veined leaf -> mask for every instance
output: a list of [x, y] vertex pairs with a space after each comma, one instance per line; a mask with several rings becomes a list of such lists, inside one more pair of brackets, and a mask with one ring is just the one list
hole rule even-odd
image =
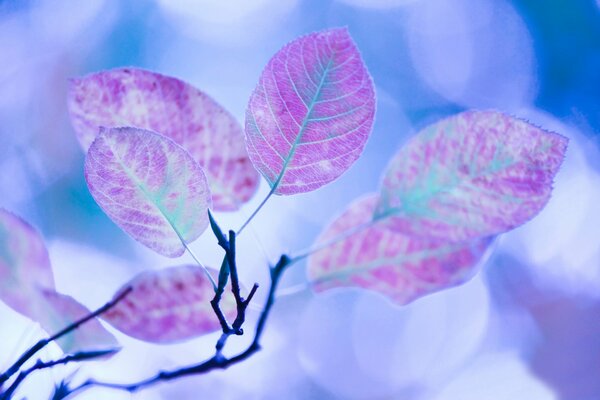
[[[218, 330], [221, 326], [212, 309], [210, 301], [214, 295], [212, 285], [200, 267], [187, 265], [159, 270], [143, 272], [126, 284], [115, 296], [127, 288], [133, 288], [127, 297], [102, 316], [103, 319], [119, 330], [126, 334], [141, 340], [158, 343], [166, 343], [188, 339]], [[226, 294], [221, 303], [221, 309], [227, 317], [234, 317], [236, 311], [235, 300]]]
[[[71, 297], [55, 292], [54, 290], [42, 289], [38, 294], [44, 304], [36, 318], [44, 330], [50, 335], [57, 333], [72, 323], [90, 314], [91, 311]], [[93, 319], [88, 321], [72, 332], [57, 340], [58, 345], [62, 348], [65, 353], [74, 353], [80, 351], [84, 351], [114, 349], [121, 348], [115, 337], [105, 329], [97, 319]]]
[[295, 40], [285, 46], [270, 60], [250, 98], [246, 114], [245, 130], [248, 153], [253, 164], [266, 179], [275, 194], [288, 195], [314, 190], [336, 179], [352, 165], [362, 152], [373, 125], [375, 110], [375, 98], [373, 84], [356, 46], [346, 29], [333, 29], [310, 34]]
[[192, 86], [178, 79], [149, 71], [133, 68], [121, 68], [92, 74], [71, 81], [68, 102], [72, 123], [83, 149], [87, 151], [102, 126], [107, 127], [131, 126], [155, 131], [170, 138], [190, 152], [192, 156], [205, 169], [210, 185], [214, 209], [220, 211], [236, 210], [254, 194], [258, 186], [259, 176], [252, 166], [244, 146], [242, 128], [232, 115], [209, 96]]
[[542, 209], [550, 198], [553, 179], [563, 160], [567, 145], [567, 139], [560, 135], [545, 131], [526, 122], [494, 111], [468, 111], [441, 121], [426, 128], [417, 135], [394, 156], [384, 175], [380, 199], [374, 219], [384, 218], [391, 229], [414, 236], [459, 241], [498, 234], [514, 228], [528, 221]]
[[372, 216], [378, 201], [377, 195], [369, 195], [355, 201], [321, 233], [316, 243], [325, 243], [371, 221], [371, 225], [326, 248], [311, 255], [308, 262], [308, 275], [314, 289], [319, 292], [338, 287], [359, 287], [379, 292], [398, 304], [405, 304], [417, 298], [442, 289], [460, 284], [468, 279], [475, 273], [476, 267], [491, 240], [484, 239], [463, 243], [451, 243], [440, 240], [421, 240], [387, 229], [383, 221], [372, 222]]
[[185, 250], [185, 244], [194, 241], [208, 226], [207, 212], [211, 198], [206, 178], [200, 166], [184, 149], [168, 138], [147, 130], [132, 128], [111, 128], [101, 132], [89, 149], [85, 163], [85, 176], [92, 196], [113, 221], [139, 242], [163, 255], [170, 257], [180, 256]]
[[8, 305], [20, 313], [34, 319], [36, 314], [35, 296], [39, 287], [54, 289], [54, 278], [47, 250], [43, 241], [38, 232], [25, 221], [4, 209], [0, 209], [0, 299]]

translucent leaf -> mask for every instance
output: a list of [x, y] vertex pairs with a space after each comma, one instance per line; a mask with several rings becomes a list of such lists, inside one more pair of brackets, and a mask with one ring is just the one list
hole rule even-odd
[[[90, 314], [90, 310], [69, 296], [58, 293], [53, 290], [43, 289], [39, 291], [44, 307], [40, 309], [36, 319], [47, 333], [51, 335], [60, 331], [72, 323]], [[91, 319], [72, 332], [57, 340], [60, 347], [67, 353], [72, 353], [83, 350], [88, 351], [98, 349], [111, 349], [120, 348], [119, 344], [113, 335], [107, 331], [97, 319]]]
[[[318, 292], [337, 287], [359, 287], [379, 292], [398, 304], [404, 304], [424, 295], [462, 283], [473, 275], [480, 259], [488, 246], [490, 239], [483, 239], [466, 243], [450, 243], [440, 240], [418, 240], [386, 228], [383, 221], [376, 221], [369, 226], [326, 248], [311, 255], [308, 262], [308, 275], [314, 289]], [[316, 243], [324, 243], [370, 222], [378, 199], [376, 195], [369, 195], [354, 202], [322, 232]]]
[[92, 74], [71, 81], [68, 102], [72, 123], [82, 147], [87, 150], [97, 135], [100, 126], [110, 127], [131, 126], [152, 130], [170, 138], [190, 152], [205, 170], [210, 184], [214, 209], [219, 211], [236, 210], [254, 194], [258, 186], [259, 176], [251, 164], [245, 149], [241, 127], [231, 114], [207, 95], [194, 87], [178, 79], [136, 68], [121, 68]]
[[[184, 340], [215, 331], [220, 329], [219, 322], [212, 309], [210, 302], [215, 294], [212, 285], [201, 268], [187, 265], [160, 270], [143, 272], [126, 284], [115, 296], [130, 286], [132, 289], [125, 299], [103, 315], [103, 319], [119, 330], [126, 334], [141, 340], [158, 343], [166, 343]], [[225, 315], [230, 318], [235, 316], [235, 302], [226, 294], [221, 303], [221, 308]]]
[[373, 84], [356, 46], [346, 29], [333, 29], [310, 34], [295, 40], [285, 46], [270, 60], [250, 98], [246, 114], [245, 130], [248, 153], [254, 165], [269, 183], [275, 194], [287, 195], [314, 190], [334, 180], [347, 170], [361, 154], [372, 128], [375, 111], [375, 98]]
[[456, 241], [499, 234], [525, 223], [539, 212], [550, 198], [553, 179], [563, 160], [567, 145], [567, 139], [558, 134], [547, 132], [524, 121], [493, 111], [468, 111], [441, 121], [426, 128], [417, 135], [395, 155], [385, 173], [382, 185], [380, 201], [374, 218], [385, 218], [389, 227], [397, 231], [425, 238], [442, 238], [446, 240]]
[[54, 278], [47, 250], [43, 241], [38, 232], [25, 221], [4, 209], [0, 209], [0, 299], [8, 305], [20, 313], [31, 318], [35, 318], [35, 296], [38, 287], [54, 288]]
[[168, 138], [147, 130], [132, 128], [111, 128], [101, 132], [90, 147], [85, 162], [85, 176], [92, 196], [113, 221], [138, 241], [161, 254], [170, 257], [180, 256], [185, 250], [184, 243], [188, 243], [196, 239], [208, 226], [207, 210], [211, 200], [207, 181], [201, 167], [184, 149]]
[[[37, 322], [51, 335], [61, 330], [73, 322], [89, 314], [89, 310], [70, 297], [55, 292], [54, 278], [47, 250], [39, 233], [26, 222], [8, 211], [0, 209], [0, 299], [20, 313]], [[93, 348], [110, 349], [119, 347], [115, 338], [101, 326], [97, 320], [91, 320], [75, 331], [59, 340], [58, 343], [65, 352], [72, 352], [80, 350], [89, 350]]]

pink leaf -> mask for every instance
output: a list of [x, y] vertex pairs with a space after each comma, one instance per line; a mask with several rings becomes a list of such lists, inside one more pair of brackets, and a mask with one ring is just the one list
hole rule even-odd
[[[56, 292], [52, 290], [45, 289], [38, 292], [42, 300], [45, 304], [41, 309], [36, 319], [48, 334], [52, 335], [58, 332], [72, 323], [90, 314], [90, 311], [71, 297]], [[115, 349], [120, 347], [115, 337], [104, 328], [98, 320], [94, 319], [88, 321], [72, 332], [57, 341], [59, 345], [65, 352], [71, 353], [78, 351], [83, 351], [111, 349]]]
[[452, 241], [459, 241], [498, 234], [514, 228], [528, 221], [542, 209], [550, 198], [553, 179], [563, 160], [568, 140], [558, 134], [547, 132], [524, 121], [493, 111], [468, 111], [446, 119], [424, 129], [397, 153], [388, 167], [383, 180], [380, 202], [375, 215], [376, 219], [385, 218], [389, 228], [412, 235], [427, 238], [441, 238]]
[[419, 240], [387, 229], [381, 221], [373, 222], [372, 215], [379, 198], [375, 195], [369, 195], [354, 202], [322, 232], [316, 242], [324, 243], [364, 224], [372, 223], [367, 227], [328, 247], [311, 255], [308, 262], [308, 275], [314, 289], [318, 292], [338, 287], [359, 287], [379, 292], [398, 304], [404, 304], [424, 295], [464, 282], [474, 274], [478, 263], [490, 242], [488, 238], [466, 243], [450, 243], [439, 240]]
[[25, 221], [4, 209], [0, 209], [0, 299], [20, 313], [31, 318], [35, 317], [35, 295], [38, 287], [54, 288], [54, 278], [47, 250], [38, 232]]
[[240, 204], [249, 200], [258, 187], [259, 178], [248, 158], [244, 144], [241, 126], [225, 109], [204, 93], [181, 80], [148, 71], [132, 68], [122, 68], [93, 74], [71, 81], [68, 103], [73, 126], [83, 148], [87, 151], [97, 134], [99, 127], [133, 126], [155, 131], [170, 138], [190, 152], [205, 170], [210, 184], [215, 211], [237, 210]]
[[[5, 210], [0, 209], [0, 299], [18, 312], [38, 323], [51, 335], [61, 330], [76, 320], [90, 314], [89, 310], [70, 297], [55, 292], [53, 274], [47, 250], [38, 232], [22, 219]], [[105, 330], [97, 320], [91, 320], [82, 327], [57, 342], [66, 353], [81, 350], [106, 349], [118, 348], [118, 344], [113, 336]]]
[[85, 161], [85, 176], [92, 196], [113, 221], [138, 241], [161, 254], [170, 257], [180, 256], [185, 250], [185, 244], [195, 240], [208, 226], [207, 210], [210, 205], [210, 194], [206, 178], [201, 168], [188, 152], [171, 140], [154, 132], [133, 128], [111, 128], [100, 133], [90, 148]]
[[346, 29], [332, 29], [310, 34], [293, 41], [285, 46], [270, 60], [250, 98], [246, 114], [245, 130], [248, 153], [254, 165], [268, 181], [274, 194], [287, 195], [314, 190], [336, 179], [352, 165], [362, 152], [373, 125], [375, 110], [375, 98], [373, 84], [356, 46]]
[[[210, 282], [202, 269], [196, 266], [180, 266], [161, 270], [143, 272], [130, 281], [116, 296], [128, 287], [133, 288], [125, 299], [103, 315], [104, 319], [113, 326], [126, 334], [144, 341], [160, 343], [166, 343], [183, 340], [216, 331], [220, 328], [219, 322], [212, 309], [210, 301], [214, 295], [214, 291]], [[235, 316], [235, 302], [228, 296], [224, 296], [221, 307], [227, 317]]]

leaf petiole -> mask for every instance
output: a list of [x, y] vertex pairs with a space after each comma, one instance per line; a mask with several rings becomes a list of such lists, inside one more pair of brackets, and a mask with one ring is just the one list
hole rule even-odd
[[381, 219], [374, 219], [362, 224], [356, 226], [327, 241], [314, 245], [306, 249], [302, 250], [297, 254], [290, 257], [291, 258], [290, 265], [305, 258], [315, 253], [323, 250], [360, 232], [371, 227]]
[[218, 288], [218, 286], [214, 279], [207, 269], [193, 252], [190, 248], [185, 241], [181, 240], [181, 241], [184, 246], [186, 250], [191, 256], [197, 264], [198, 266], [202, 268], [205, 274], [211, 283], [215, 292], [217, 292]]
[[236, 234], [239, 236], [246, 227], [253, 219], [258, 213], [274, 193], [278, 185], [274, 185], [273, 187], [267, 195], [255, 210], [250, 216], [238, 230]]

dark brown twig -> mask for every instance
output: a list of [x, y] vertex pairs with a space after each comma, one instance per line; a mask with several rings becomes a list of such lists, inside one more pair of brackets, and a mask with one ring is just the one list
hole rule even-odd
[[17, 373], [26, 362], [38, 352], [52, 342], [68, 334], [87, 322], [101, 315], [113, 307], [126, 297], [131, 292], [132, 288], [127, 288], [115, 298], [93, 312], [72, 323], [60, 331], [49, 337], [38, 341], [38, 342], [21, 355], [21, 357], [4, 372], [0, 376], [0, 387], [16, 373]]
[[143, 389], [161, 382], [173, 380], [181, 377], [206, 373], [213, 370], [220, 369], [225, 369], [233, 365], [245, 360], [261, 349], [260, 342], [266, 323], [275, 300], [275, 293], [280, 279], [287, 266], [291, 264], [291, 259], [287, 255], [282, 255], [276, 265], [270, 270], [271, 281], [268, 296], [265, 305], [257, 323], [253, 340], [245, 350], [236, 356], [229, 358], [223, 356], [219, 350], [212, 358], [201, 363], [169, 371], [162, 371], [153, 377], [135, 383], [123, 384], [102, 382], [91, 379], [76, 387], [71, 390], [70, 395], [90, 387], [97, 386], [133, 392]]
[[6, 391], [0, 392], [0, 400], [9, 400], [23, 381], [31, 374], [36, 371], [53, 367], [57, 365], [63, 365], [72, 362], [76, 362], [89, 361], [115, 353], [119, 349], [108, 349], [110, 350], [90, 351], [78, 352], [78, 353], [67, 355], [59, 359], [46, 362], [39, 360], [31, 367], [25, 370], [21, 371], [13, 383], [8, 387]]

